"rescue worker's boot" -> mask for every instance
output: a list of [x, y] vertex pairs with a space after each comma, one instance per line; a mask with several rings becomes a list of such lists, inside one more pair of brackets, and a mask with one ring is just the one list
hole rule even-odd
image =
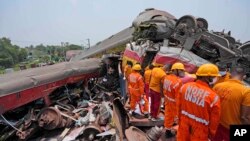
[[132, 117], [139, 119], [143, 119], [145, 117], [143, 115], [139, 114], [134, 111], [130, 110], [129, 113]]
[[130, 110], [129, 113], [131, 115], [135, 114], [134, 110]]
[[150, 112], [148, 115], [148, 120], [151, 120], [152, 118]]
[[167, 138], [171, 138], [175, 136], [177, 134], [175, 134], [170, 130], [167, 129], [165, 133], [165, 137]]
[[149, 118], [150, 114], [149, 116], [149, 113], [145, 112], [144, 115], [145, 118]]

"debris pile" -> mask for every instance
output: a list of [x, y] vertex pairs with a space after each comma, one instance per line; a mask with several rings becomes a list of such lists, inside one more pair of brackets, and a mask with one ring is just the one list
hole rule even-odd
[[[88, 141], [101, 141], [124, 140], [132, 141], [134, 138], [129, 139], [135, 134], [140, 135], [142, 139], [146, 139], [150, 141], [157, 140], [161, 137], [161, 133], [162, 129], [154, 126], [150, 131], [148, 126], [146, 130], [142, 131], [138, 128], [131, 126], [130, 119], [124, 105], [121, 101], [121, 97], [119, 91], [109, 91], [100, 84], [98, 79], [94, 78], [89, 80], [86, 82], [82, 82], [73, 86], [66, 86], [61, 88], [50, 97], [53, 101], [51, 106], [47, 107], [43, 105], [43, 100], [38, 100], [31, 104], [5, 114], [0, 120], [1, 121], [0, 128], [1, 128], [0, 135], [0, 140], [48, 140], [67, 141], [71, 140]], [[26, 114], [25, 111], [29, 111]]]
[[[112, 133], [96, 136], [99, 134], [114, 129], [114, 125], [112, 122], [112, 100], [119, 96], [117, 91], [107, 92], [99, 88], [97, 84], [97, 80], [93, 78], [86, 82], [82, 82], [73, 86], [66, 86], [63, 88], [58, 89], [58, 91], [53, 93], [50, 98], [52, 99], [53, 103], [50, 107], [45, 107], [42, 103], [45, 102], [41, 99], [34, 102], [33, 104], [27, 105], [18, 109], [5, 114], [0, 120], [0, 126], [1, 132], [0, 140], [45, 140], [50, 139], [65, 140], [85, 140], [92, 141], [111, 140], [112, 136], [114, 136], [114, 133], [110, 134]], [[21, 112], [25, 112], [28, 108], [28, 112], [25, 114], [21, 114]], [[19, 118], [13, 118], [15, 114]], [[22, 117], [20, 116], [25, 115]]]

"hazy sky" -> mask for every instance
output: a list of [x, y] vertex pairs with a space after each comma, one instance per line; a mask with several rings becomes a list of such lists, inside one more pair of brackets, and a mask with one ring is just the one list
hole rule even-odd
[[184, 15], [190, 14], [198, 17], [202, 17], [208, 20], [209, 25], [209, 29], [221, 31], [225, 28], [225, 31], [231, 30], [233, 36], [242, 41], [250, 40], [250, 13], [248, 9], [250, 5], [250, 0], [0, 0], [0, 37], [7, 37], [11, 39], [13, 43], [22, 46], [27, 46], [32, 44], [36, 45], [41, 43], [46, 44], [59, 44], [63, 41], [81, 45], [82, 44], [86, 44], [86, 39], [90, 38], [92, 44], [102, 40], [119, 31], [131, 25], [134, 18], [142, 11], [146, 8], [152, 7], [158, 9], [168, 11], [178, 18]]

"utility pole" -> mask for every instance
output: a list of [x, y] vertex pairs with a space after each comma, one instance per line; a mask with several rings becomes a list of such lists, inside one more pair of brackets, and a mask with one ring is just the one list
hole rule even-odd
[[64, 62], [66, 59], [66, 55], [65, 48], [63, 47], [65, 47], [67, 43], [61, 42], [61, 45], [63, 58]]
[[[80, 41], [84, 43], [82, 45], [83, 51], [85, 49], [89, 49], [91, 45], [90, 44], [90, 39], [88, 38]], [[86, 42], [87, 40], [87, 44]]]
[[90, 39], [89, 38], [87, 39], [88, 43], [87, 46], [88, 44], [88, 48], [90, 48]]

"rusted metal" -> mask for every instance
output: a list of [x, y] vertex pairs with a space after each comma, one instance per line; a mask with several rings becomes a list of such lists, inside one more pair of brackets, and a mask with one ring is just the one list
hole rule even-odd
[[67, 135], [66, 136], [63, 140], [64, 141], [69, 141], [76, 140], [77, 137], [80, 136], [83, 131], [85, 127], [86, 126], [81, 126], [83, 127], [77, 127], [71, 130], [69, 134]]
[[197, 23], [198, 27], [206, 30], [208, 29], [208, 23], [206, 19], [202, 18], [198, 17], [200, 18], [195, 19], [197, 20]]
[[39, 131], [39, 129], [38, 125], [33, 123], [30, 127], [21, 132], [16, 132], [16, 134], [19, 138], [21, 140], [27, 140], [29, 138], [38, 131]]
[[112, 111], [108, 105], [108, 103], [104, 103], [104, 101], [100, 107], [100, 115], [98, 120], [98, 124], [101, 126], [105, 126], [107, 124], [111, 121], [111, 115]]
[[118, 98], [113, 101], [113, 120], [115, 124], [117, 130], [116, 130], [120, 140], [123, 141], [123, 140], [125, 137], [125, 130], [128, 126], [129, 120], [126, 110], [125, 111], [124, 107], [119, 98]]
[[158, 141], [158, 138], [159, 140], [162, 135], [163, 131], [163, 127], [159, 127], [155, 126], [156, 127], [152, 127], [149, 131], [148, 130], [146, 134], [148, 139], [151, 141]]
[[25, 140], [32, 136], [35, 132], [36, 133], [39, 129], [38, 125], [33, 121], [36, 121], [35, 112], [34, 114], [34, 109], [31, 109], [27, 115], [24, 119], [24, 121], [20, 129], [23, 132], [17, 131], [16, 134], [19, 138], [21, 140]]
[[38, 125], [43, 128], [47, 130], [52, 130], [57, 128], [66, 127], [72, 124], [72, 120], [70, 119], [64, 119], [61, 114], [59, 110], [55, 108], [51, 107], [47, 108], [42, 109], [38, 116]]
[[100, 132], [102, 132], [99, 126], [97, 125], [92, 124], [92, 125], [87, 126], [83, 131], [82, 135], [79, 137], [81, 140], [89, 141], [93, 141], [101, 138], [95, 135], [102, 133]]
[[125, 131], [126, 137], [128, 141], [136, 141], [134, 140], [139, 141], [149, 141], [145, 133], [139, 129], [133, 126], [130, 127], [130, 128]]

